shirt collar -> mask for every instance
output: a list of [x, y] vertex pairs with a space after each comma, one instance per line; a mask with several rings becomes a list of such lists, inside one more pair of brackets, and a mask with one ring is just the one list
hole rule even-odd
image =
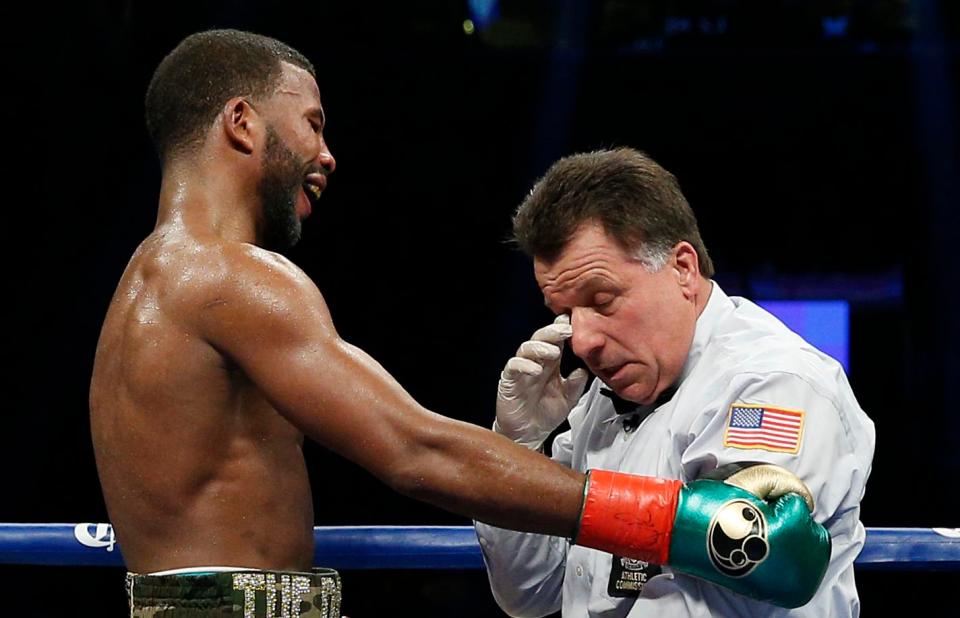
[[600, 388], [600, 394], [610, 399], [616, 413], [600, 422], [606, 424], [622, 418], [625, 427], [633, 430], [644, 419], [660, 407], [671, 400], [677, 390], [677, 386], [672, 386], [659, 395], [656, 401], [648, 405], [641, 405], [621, 398], [608, 388]]
[[710, 280], [711, 288], [708, 300], [696, 323], [694, 335], [687, 358], [676, 384], [678, 386], [688, 377], [695, 367], [712, 337], [717, 325], [727, 313], [733, 310], [733, 303], [716, 282]]

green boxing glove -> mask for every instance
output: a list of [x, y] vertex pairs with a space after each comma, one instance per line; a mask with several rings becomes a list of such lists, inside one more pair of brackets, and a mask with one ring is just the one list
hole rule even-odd
[[733, 591], [780, 606], [794, 608], [806, 604], [816, 592], [828, 566], [832, 545], [827, 531], [812, 519], [813, 497], [797, 476], [778, 466], [756, 462], [729, 464], [692, 483], [594, 470], [589, 471], [584, 507], [574, 542], [618, 555], [671, 566], [676, 570], [715, 583]]
[[831, 552], [831, 541], [828, 531], [812, 519], [813, 499], [808, 489], [797, 477], [776, 465], [749, 462], [727, 465], [681, 488], [670, 548], [669, 563], [678, 570], [715, 583], [742, 594], [792, 609], [804, 605], [813, 597], [827, 569]]

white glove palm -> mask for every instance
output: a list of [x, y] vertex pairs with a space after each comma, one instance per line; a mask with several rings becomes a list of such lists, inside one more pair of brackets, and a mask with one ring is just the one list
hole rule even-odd
[[507, 362], [499, 380], [494, 430], [531, 449], [538, 449], [553, 430], [564, 421], [584, 390], [588, 375], [583, 369], [577, 369], [567, 378], [562, 377], [559, 372], [563, 342], [573, 334], [568, 315], [561, 315], [552, 324], [537, 330], [529, 340], [521, 345], [516, 355]]

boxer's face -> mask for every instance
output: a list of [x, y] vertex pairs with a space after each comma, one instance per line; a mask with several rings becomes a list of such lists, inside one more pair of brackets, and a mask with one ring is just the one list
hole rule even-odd
[[698, 313], [693, 280], [699, 277], [694, 249], [687, 243], [678, 243], [667, 262], [657, 273], [651, 273], [636, 259], [627, 254], [597, 223], [587, 223], [580, 228], [557, 259], [550, 264], [535, 258], [535, 275], [548, 307], [557, 314], [570, 314], [573, 333], [570, 344], [575, 354], [585, 361], [590, 370], [622, 398], [641, 404], [649, 404], [678, 378], [690, 348]]
[[263, 242], [265, 247], [280, 250], [293, 246], [300, 239], [301, 221], [309, 215], [326, 186], [327, 175], [335, 169], [335, 161], [326, 144], [323, 135], [325, 119], [316, 82], [308, 72], [293, 65], [282, 63], [283, 71], [277, 90], [271, 98], [260, 104], [267, 124], [261, 158], [262, 175], [257, 187], [263, 206]]

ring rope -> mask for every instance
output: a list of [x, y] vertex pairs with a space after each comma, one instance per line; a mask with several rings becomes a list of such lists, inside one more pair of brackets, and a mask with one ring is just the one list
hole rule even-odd
[[[331, 526], [314, 528], [315, 545], [314, 564], [343, 570], [358, 569], [483, 569], [484, 565], [474, 528], [467, 526]], [[0, 564], [80, 566], [123, 566], [123, 559], [111, 525], [106, 523], [2, 523], [0, 527]], [[855, 564], [858, 570], [960, 570], [960, 528], [867, 528], [865, 545]]]

